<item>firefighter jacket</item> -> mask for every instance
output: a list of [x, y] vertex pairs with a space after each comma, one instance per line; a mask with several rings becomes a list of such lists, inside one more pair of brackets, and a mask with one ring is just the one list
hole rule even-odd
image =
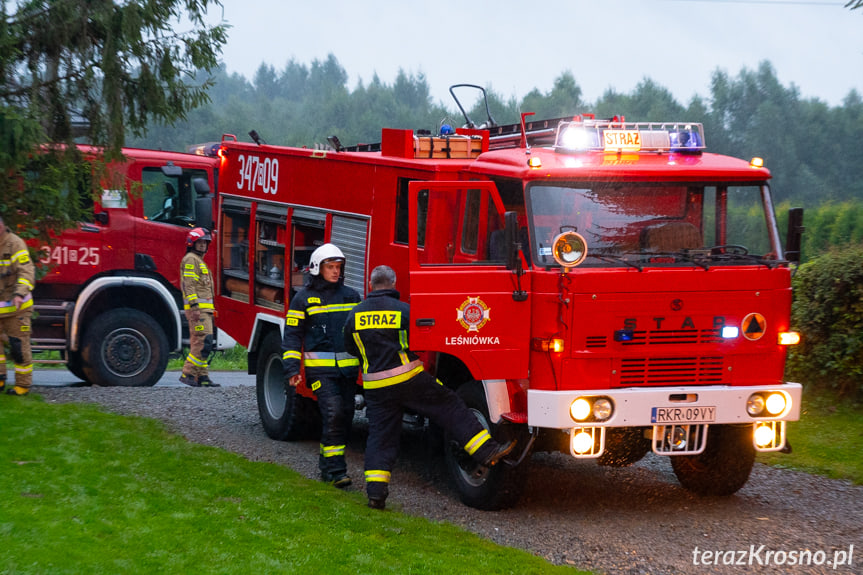
[[35, 268], [25, 243], [20, 237], [7, 230], [0, 237], [0, 317], [17, 312], [12, 300], [15, 295], [20, 296], [25, 299], [21, 305], [20, 311], [33, 306], [32, 294], [35, 280]]
[[181, 261], [180, 270], [184, 309], [197, 307], [204, 312], [213, 312], [214, 308], [213, 299], [214, 295], [212, 278], [207, 265], [200, 254], [193, 250], [189, 250]]
[[344, 332], [344, 343], [347, 351], [361, 358], [364, 389], [373, 389], [405, 382], [424, 370], [423, 365], [416, 354], [410, 351], [408, 343], [409, 323], [409, 305], [399, 300], [399, 292], [393, 288], [370, 292], [366, 300], [355, 308], [348, 317]]
[[358, 359], [345, 352], [343, 336], [344, 323], [348, 313], [361, 301], [361, 297], [355, 290], [343, 285], [342, 279], [337, 283], [326, 282], [322, 277], [312, 277], [311, 281], [292, 298], [286, 318], [282, 344], [284, 375], [286, 380], [300, 372], [300, 360], [304, 362], [307, 381], [330, 377], [344, 377], [356, 380], [358, 374]]

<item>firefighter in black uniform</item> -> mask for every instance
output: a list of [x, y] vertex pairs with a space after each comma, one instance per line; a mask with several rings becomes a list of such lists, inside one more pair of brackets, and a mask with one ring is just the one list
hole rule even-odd
[[514, 441], [503, 445], [497, 443], [453, 391], [445, 387], [424, 369], [422, 361], [408, 348], [409, 306], [399, 300], [399, 292], [395, 290], [396, 275], [389, 266], [378, 266], [371, 272], [367, 299], [349, 314], [344, 329], [345, 350], [361, 359], [369, 432], [365, 456], [365, 477], [369, 508], [384, 509], [392, 468], [397, 455], [404, 408], [426, 416], [434, 423], [450, 430], [469, 455], [480, 465], [490, 466], [496, 464], [514, 448]]
[[361, 296], [354, 290], [343, 285], [344, 255], [338, 247], [328, 243], [317, 248], [311, 255], [309, 268], [310, 280], [292, 299], [287, 313], [282, 345], [285, 385], [295, 386], [301, 382], [300, 360], [304, 363], [305, 375], [310, 389], [315, 393], [322, 418], [319, 465], [322, 480], [342, 489], [350, 485], [344, 453], [354, 414], [354, 399], [357, 388], [359, 359], [345, 353], [342, 332], [346, 316], [361, 300]]

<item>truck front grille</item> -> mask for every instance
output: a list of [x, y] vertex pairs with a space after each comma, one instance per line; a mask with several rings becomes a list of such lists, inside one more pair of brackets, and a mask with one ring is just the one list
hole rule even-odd
[[720, 356], [703, 357], [647, 358], [625, 358], [620, 360], [619, 381], [621, 386], [695, 385], [702, 384], [723, 384], [725, 378], [724, 359]]

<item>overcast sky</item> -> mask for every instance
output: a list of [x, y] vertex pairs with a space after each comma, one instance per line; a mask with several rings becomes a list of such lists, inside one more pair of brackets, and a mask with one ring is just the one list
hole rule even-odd
[[735, 77], [745, 67], [754, 71], [762, 60], [770, 60], [782, 85], [795, 84], [803, 98], [815, 98], [839, 106], [852, 88], [863, 96], [863, 9], [851, 11], [843, 7], [846, 0], [498, 0], [388, 0], [330, 0], [297, 2], [292, 0], [223, 0], [225, 21], [232, 26], [222, 57], [229, 72], [237, 72], [251, 80], [262, 61], [281, 71], [290, 59], [308, 66], [332, 53], [347, 73], [351, 90], [361, 81], [367, 85], [376, 73], [382, 82], [392, 84], [400, 68], [409, 74], [425, 74], [433, 99], [452, 107], [448, 86], [465, 82], [491, 87], [504, 98], [521, 97], [535, 87], [545, 94], [564, 70], [572, 72], [587, 101], [595, 101], [608, 88], [627, 94], [645, 77], [670, 90], [680, 104], [687, 104], [693, 95], [710, 96], [710, 76], [718, 68]]

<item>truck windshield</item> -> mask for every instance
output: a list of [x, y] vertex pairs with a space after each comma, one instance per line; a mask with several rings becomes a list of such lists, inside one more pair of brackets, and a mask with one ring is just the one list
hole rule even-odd
[[551, 251], [554, 238], [563, 231], [575, 229], [587, 241], [588, 257], [582, 266], [601, 267], [628, 267], [742, 265], [761, 264], [771, 266], [783, 258], [767, 184], [742, 186], [669, 183], [594, 183], [550, 184], [543, 182], [530, 185], [527, 196], [533, 262], [540, 266], [556, 266]]

